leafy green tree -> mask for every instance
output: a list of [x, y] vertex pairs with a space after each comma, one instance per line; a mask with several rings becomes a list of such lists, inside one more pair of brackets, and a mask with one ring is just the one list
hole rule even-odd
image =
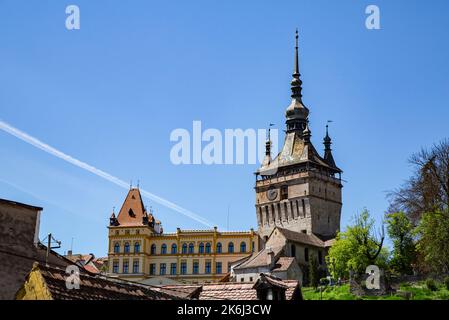
[[385, 267], [388, 257], [388, 250], [383, 248], [384, 236], [383, 227], [380, 237], [375, 237], [375, 222], [366, 208], [362, 213], [354, 217], [354, 225], [348, 226], [346, 232], [340, 232], [334, 245], [330, 248], [328, 256], [326, 258], [328, 268], [333, 278], [343, 277], [348, 278], [350, 269], [359, 274], [364, 273], [368, 265], [375, 264], [382, 268]]
[[438, 211], [424, 214], [417, 229], [419, 233], [420, 238], [417, 244], [418, 252], [423, 255], [425, 262], [431, 270], [440, 273], [449, 273], [449, 210], [444, 211]]
[[416, 247], [414, 239], [414, 228], [408, 216], [403, 212], [397, 212], [393, 213], [386, 214], [387, 233], [393, 244], [392, 257], [390, 263], [392, 270], [402, 274], [410, 274], [414, 271], [412, 266], [416, 260]]

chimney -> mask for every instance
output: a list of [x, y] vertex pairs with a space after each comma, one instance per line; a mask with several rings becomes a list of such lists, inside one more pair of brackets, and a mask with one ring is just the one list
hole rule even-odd
[[272, 264], [273, 266], [274, 260], [274, 253], [271, 247], [268, 247], [266, 248], [267, 252], [267, 261], [266, 261], [268, 266], [271, 268]]

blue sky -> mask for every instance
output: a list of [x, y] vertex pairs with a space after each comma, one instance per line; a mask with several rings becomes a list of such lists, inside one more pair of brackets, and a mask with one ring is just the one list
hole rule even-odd
[[[201, 120], [204, 128], [266, 128], [270, 122], [284, 129], [284, 110], [288, 106], [293, 57], [294, 29], [300, 28], [300, 67], [302, 76], [304, 101], [309, 108], [312, 140], [320, 151], [326, 120], [332, 119], [331, 131], [335, 159], [344, 172], [342, 227], [348, 223], [352, 215], [366, 207], [380, 220], [388, 205], [384, 193], [398, 186], [412, 173], [406, 159], [414, 152], [448, 136], [449, 66], [448, 18], [449, 1], [360, 1], [167, 1], [36, 1], [0, 0], [0, 119], [64, 152], [127, 181], [140, 179], [141, 187], [205, 217], [219, 225], [226, 226], [228, 207], [230, 212], [230, 230], [245, 230], [256, 226], [254, 199], [255, 165], [173, 165], [170, 161], [170, 132], [177, 128], [191, 129], [193, 120]], [[68, 250], [73, 236], [75, 252], [92, 252], [99, 256], [106, 255], [108, 218], [113, 206], [120, 207], [127, 191], [46, 153], [0, 130], [0, 197], [44, 207], [41, 225], [41, 239], [50, 231], [64, 243], [60, 253]], [[159, 204], [145, 200], [169, 232], [176, 228], [201, 229], [202, 225]], [[70, 4], [78, 5], [81, 12], [81, 30], [69, 31], [65, 28], [65, 7]], [[378, 4], [381, 14], [381, 30], [367, 30], [365, 9], [368, 4]]]

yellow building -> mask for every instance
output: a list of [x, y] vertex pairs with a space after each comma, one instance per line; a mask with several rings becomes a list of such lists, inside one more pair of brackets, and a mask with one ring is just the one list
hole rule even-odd
[[164, 233], [160, 221], [156, 220], [152, 213], [147, 213], [138, 188], [131, 188], [117, 216], [113, 213], [110, 219], [109, 232], [109, 275], [124, 279], [154, 284], [164, 284], [177, 282], [188, 283], [200, 283], [215, 282], [219, 280], [229, 272], [231, 263], [249, 256], [253, 252], [259, 251], [259, 236], [254, 230], [239, 232], [219, 232], [216, 227], [211, 230], [182, 230], [178, 228], [175, 233]]

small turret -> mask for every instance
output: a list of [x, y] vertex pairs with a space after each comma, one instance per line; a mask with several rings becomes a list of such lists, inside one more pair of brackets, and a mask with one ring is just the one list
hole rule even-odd
[[326, 135], [323, 140], [323, 143], [325, 147], [324, 152], [324, 159], [327, 164], [332, 167], [336, 168], [336, 166], [332, 153], [331, 145], [332, 143], [331, 139], [328, 133], [328, 123], [326, 126]]

